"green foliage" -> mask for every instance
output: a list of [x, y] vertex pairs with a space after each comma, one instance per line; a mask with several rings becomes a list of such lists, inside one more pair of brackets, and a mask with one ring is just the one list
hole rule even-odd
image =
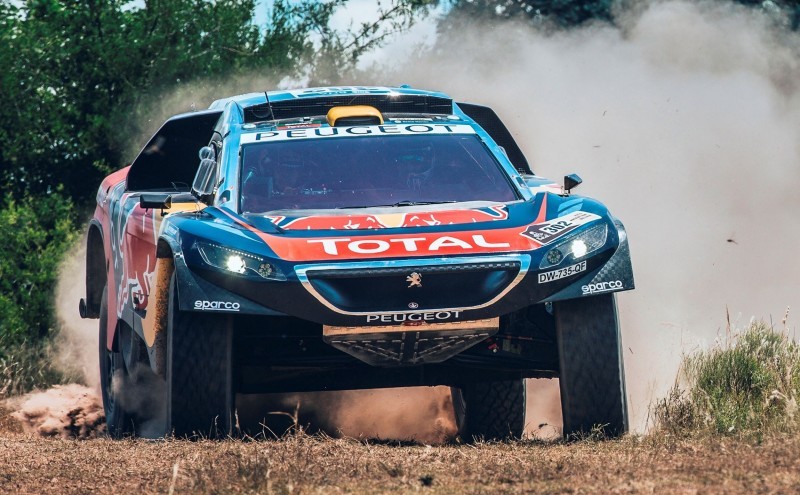
[[17, 202], [7, 196], [5, 207], [0, 210], [0, 230], [4, 235], [4, 241], [0, 245], [0, 395], [24, 392], [38, 386], [44, 386], [58, 381], [60, 377], [49, 358], [49, 340], [55, 329], [53, 290], [57, 283], [59, 265], [68, 249], [74, 247], [78, 234], [74, 226], [75, 212], [71, 202], [57, 192], [34, 199], [30, 198]]
[[800, 346], [784, 333], [776, 332], [762, 322], [755, 322], [726, 345], [712, 350], [685, 357], [683, 363], [683, 375], [687, 388], [674, 387], [669, 396], [657, 405], [656, 412], [661, 426], [674, 432], [700, 432], [704, 431], [727, 434], [761, 434], [773, 432], [793, 431], [798, 428], [797, 399], [800, 394]]
[[[63, 183], [68, 194], [82, 202], [91, 198], [102, 176], [122, 163], [122, 152], [135, 124], [125, 117], [149, 93], [201, 74], [212, 74], [253, 63], [264, 41], [251, 21], [254, 0], [223, 0], [212, 3], [189, 0], [148, 2], [146, 9], [124, 9], [125, 1], [38, 0], [26, 2], [26, 16], [12, 7], [4, 8], [4, 22], [10, 34], [0, 56], [14, 59], [4, 92], [13, 106], [3, 111], [4, 128], [12, 132], [0, 137], [0, 156], [6, 189], [16, 196], [47, 193], [54, 184]], [[283, 62], [291, 54], [285, 52]]]
[[7, 206], [0, 211], [0, 230], [4, 236], [4, 241], [0, 245], [0, 334], [7, 338], [6, 343], [19, 343], [26, 340], [34, 340], [48, 336], [53, 328], [53, 298], [51, 292], [57, 281], [59, 264], [69, 248], [73, 246], [78, 234], [74, 226], [75, 212], [71, 202], [57, 192], [37, 198], [29, 198], [19, 202], [7, 198]]

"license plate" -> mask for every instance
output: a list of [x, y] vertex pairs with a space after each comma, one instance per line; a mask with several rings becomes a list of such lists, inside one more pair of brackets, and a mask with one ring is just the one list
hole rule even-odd
[[388, 333], [440, 331], [457, 330], [490, 330], [494, 331], [499, 329], [499, 317], [476, 320], [469, 320], [454, 322], [435, 323], [425, 322], [406, 322], [402, 324], [396, 325], [362, 326], [337, 326], [323, 325], [323, 336], [370, 334]]

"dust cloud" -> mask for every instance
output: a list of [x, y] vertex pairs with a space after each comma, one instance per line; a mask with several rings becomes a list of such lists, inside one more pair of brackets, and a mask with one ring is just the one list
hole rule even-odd
[[449, 387], [425, 387], [316, 392], [285, 394], [241, 395], [237, 398], [238, 420], [244, 431], [250, 435], [278, 436], [297, 427], [309, 432], [323, 431], [332, 436], [365, 439], [412, 441], [427, 444], [441, 444], [453, 439], [457, 431]]
[[335, 431], [347, 437], [411, 440], [427, 444], [436, 444], [445, 442], [453, 438], [457, 432], [449, 387], [419, 387], [415, 388], [403, 388], [349, 391], [332, 393], [326, 404], [330, 407], [327, 420]]
[[81, 439], [94, 438], [104, 434], [105, 430], [105, 419], [102, 404], [98, 401], [96, 393], [90, 388], [76, 384], [55, 386], [47, 391], [29, 394], [14, 401], [11, 405], [16, 411], [12, 414], [22, 425], [25, 432], [45, 436]]
[[[456, 38], [442, 37], [431, 51], [392, 73], [399, 82], [444, 91], [458, 100], [490, 105], [504, 119], [538, 174], [558, 180], [566, 173], [578, 172], [585, 181], [576, 193], [601, 199], [626, 224], [630, 239], [637, 290], [619, 295], [632, 428], [641, 431], [646, 427], [649, 406], [675, 379], [681, 354], [711, 344], [725, 330], [728, 310], [734, 326], [743, 327], [753, 318], [762, 318], [779, 326], [787, 308], [800, 308], [800, 265], [795, 254], [800, 240], [800, 196], [796, 192], [800, 177], [800, 38], [772, 15], [721, 2], [672, 2], [639, 3], [636, 10], [618, 13], [618, 27], [595, 25], [567, 32], [551, 31], [531, 24], [484, 23], [459, 29]], [[798, 324], [790, 315], [788, 330], [793, 336]], [[555, 381], [540, 384], [552, 392]]]
[[98, 360], [98, 319], [81, 319], [78, 310], [78, 302], [81, 297], [85, 297], [85, 267], [86, 253], [85, 242], [80, 242], [75, 247], [75, 251], [64, 260], [60, 268], [56, 292], [56, 312], [60, 329], [56, 344], [56, 364], [61, 371], [68, 376], [75, 377], [84, 383], [99, 396], [100, 392], [100, 374]]

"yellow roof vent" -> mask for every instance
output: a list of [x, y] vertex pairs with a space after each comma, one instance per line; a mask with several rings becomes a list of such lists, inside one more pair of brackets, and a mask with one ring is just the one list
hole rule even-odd
[[381, 112], [374, 107], [366, 105], [356, 105], [354, 106], [336, 106], [331, 108], [327, 114], [327, 121], [331, 127], [350, 125], [376, 125], [383, 124], [384, 121]]

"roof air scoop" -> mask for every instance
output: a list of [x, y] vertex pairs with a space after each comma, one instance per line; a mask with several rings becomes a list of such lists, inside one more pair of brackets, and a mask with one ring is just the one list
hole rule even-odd
[[343, 126], [364, 125], [378, 125], [383, 124], [384, 120], [380, 111], [374, 107], [367, 105], [356, 105], [354, 106], [333, 106], [327, 113], [327, 121], [331, 127]]

